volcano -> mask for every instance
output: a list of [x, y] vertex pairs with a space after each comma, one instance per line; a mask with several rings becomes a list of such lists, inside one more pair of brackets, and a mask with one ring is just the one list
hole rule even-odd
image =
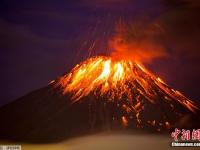
[[[128, 60], [121, 60], [110, 57], [102, 56], [97, 56], [88, 59], [74, 67], [71, 72], [66, 74], [50, 82], [48, 86], [30, 93], [0, 108], [0, 116], [1, 120], [0, 127], [0, 139], [37, 142], [47, 142], [60, 140], [74, 136], [108, 130], [119, 130], [134, 129], [149, 130], [159, 132], [164, 132], [178, 126], [178, 122], [187, 116], [191, 116], [198, 119], [199, 109], [198, 105], [186, 97], [178, 91], [171, 88], [164, 82], [144, 67], [141, 63]], [[183, 123], [184, 127], [191, 128], [196, 127], [187, 121]]]

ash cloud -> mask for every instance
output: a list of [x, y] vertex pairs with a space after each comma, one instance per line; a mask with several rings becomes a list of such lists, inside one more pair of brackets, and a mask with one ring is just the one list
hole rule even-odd
[[122, 22], [118, 23], [117, 27], [116, 28], [116, 33], [109, 43], [109, 45], [112, 50], [111, 56], [118, 57], [126, 59], [130, 59], [135, 61], [146, 62], [150, 62], [155, 59], [159, 58], [166, 57], [168, 56], [167, 51], [166, 51], [163, 37], [164, 31], [160, 25], [156, 23], [147, 21], [148, 20], [138, 20], [133, 22], [128, 25], [127, 24]]

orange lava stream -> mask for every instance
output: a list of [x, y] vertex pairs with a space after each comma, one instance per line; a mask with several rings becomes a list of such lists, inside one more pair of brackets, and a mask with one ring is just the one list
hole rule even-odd
[[[117, 60], [111, 57], [99, 56], [90, 58], [76, 66], [70, 73], [60, 77], [56, 83], [56, 86], [62, 88], [64, 94], [68, 93], [72, 94], [72, 98], [73, 102], [79, 101], [83, 97], [87, 96], [91, 93], [95, 95], [100, 97], [105, 96], [109, 100], [119, 100], [125, 97], [131, 101], [137, 99], [137, 95], [141, 95], [152, 103], [156, 103], [157, 98], [160, 93], [162, 93], [165, 101], [175, 100], [194, 113], [198, 107], [191, 101], [185, 97], [179, 92], [169, 88], [167, 84], [158, 77], [157, 77], [150, 72], [143, 66], [139, 63], [133, 62], [129, 60]], [[138, 100], [136, 104], [132, 109], [137, 109], [137, 107], [140, 107], [140, 103]], [[140, 93], [136, 94], [133, 93]]]

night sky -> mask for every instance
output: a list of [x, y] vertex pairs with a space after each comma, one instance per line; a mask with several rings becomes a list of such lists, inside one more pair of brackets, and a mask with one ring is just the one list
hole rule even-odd
[[[123, 18], [125, 21], [134, 25], [138, 22], [145, 22], [145, 24], [156, 24], [163, 31], [162, 38], [162, 43], [167, 55], [164, 57], [156, 59], [145, 65], [157, 75], [158, 75], [173, 88], [179, 90], [193, 100], [199, 100], [200, 92], [200, 52], [199, 48], [200, 38], [200, 22], [199, 18], [200, 14], [200, 2], [197, 0], [53, 0], [1, 0], [0, 5], [0, 47], [1, 53], [0, 58], [1, 70], [0, 81], [1, 85], [0, 94], [0, 105], [5, 104], [39, 88], [46, 86], [50, 81], [67, 72], [76, 64], [90, 56], [95, 55], [105, 55], [111, 53], [107, 43], [114, 33], [114, 29], [116, 22]], [[139, 31], [144, 29], [135, 28]]]

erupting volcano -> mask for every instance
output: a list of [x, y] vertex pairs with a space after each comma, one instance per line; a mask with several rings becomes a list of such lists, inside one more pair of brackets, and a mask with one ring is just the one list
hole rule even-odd
[[63, 91], [63, 94], [68, 93], [72, 94], [73, 103], [77, 101], [83, 97], [88, 95], [92, 93], [97, 97], [99, 96], [106, 97], [108, 101], [116, 100], [120, 100], [124, 97], [132, 103], [135, 100], [139, 99], [140, 96], [142, 96], [150, 102], [152, 103], [156, 103], [157, 99], [162, 96], [164, 100], [170, 101], [175, 100], [184, 106], [191, 111], [195, 113], [195, 110], [198, 109], [193, 103], [179, 92], [172, 89], [158, 77], [157, 77], [151, 73], [139, 63], [133, 62], [129, 60], [116, 60], [110, 57], [98, 57], [94, 57], [87, 60], [78, 65], [68, 74], [63, 76], [56, 82], [55, 87], [61, 87]]
[[[123, 129], [145, 129], [157, 131], [167, 131], [176, 126], [181, 119], [188, 115], [197, 116], [199, 108], [195, 103], [187, 98], [178, 91], [171, 88], [159, 78], [145, 68], [141, 63], [134, 61], [105, 56], [98, 56], [90, 58], [75, 66], [70, 72], [65, 74], [57, 79], [50, 82], [48, 86], [42, 89], [35, 91], [0, 109], [0, 118], [3, 119], [0, 125], [0, 138], [6, 139], [8, 134], [13, 139], [31, 141], [54, 141], [79, 134], [108, 129], [116, 130]], [[184, 126], [189, 127], [188, 122], [184, 122]], [[15, 121], [15, 126], [11, 125]]]
[[[114, 112], [117, 111], [118, 116], [112, 115], [113, 120], [121, 118], [122, 125], [128, 126], [130, 122], [138, 127], [143, 127], [149, 124], [153, 126], [159, 131], [164, 128], [165, 129], [169, 129], [171, 124], [175, 118], [180, 117], [185, 113], [184, 109], [190, 111], [194, 113], [199, 109], [194, 103], [179, 92], [171, 88], [159, 78], [145, 68], [140, 63], [129, 60], [121, 60], [110, 57], [100, 56], [96, 56], [88, 59], [75, 67], [70, 73], [63, 76], [57, 80], [52, 82], [55, 88], [61, 89], [62, 94], [68, 94], [72, 96], [71, 102], [72, 104], [82, 100], [84, 97], [91, 96], [94, 101], [96, 100], [103, 101], [104, 105], [110, 105], [110, 103], [116, 106]], [[179, 105], [183, 106], [182, 110], [177, 109]], [[91, 102], [92, 105], [95, 102]], [[156, 111], [153, 113], [150, 111]]]

